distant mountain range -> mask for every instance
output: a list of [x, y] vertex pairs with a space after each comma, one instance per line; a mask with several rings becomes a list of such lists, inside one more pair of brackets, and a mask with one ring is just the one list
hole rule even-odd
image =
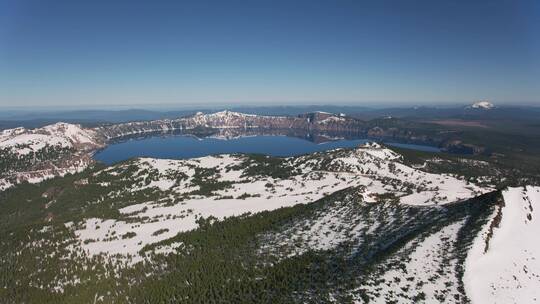
[[[320, 111], [332, 113], [342, 113], [362, 119], [371, 119], [388, 116], [400, 118], [429, 119], [455, 118], [472, 119], [522, 119], [534, 121], [540, 121], [540, 107], [522, 106], [502, 106], [494, 107], [492, 103], [475, 103], [469, 106], [437, 107], [422, 106], [418, 107], [398, 107], [377, 109], [358, 106], [279, 106], [257, 107], [233, 107], [228, 110], [249, 114], [277, 116], [295, 116], [305, 113]], [[89, 127], [104, 123], [115, 123], [146, 120], [171, 119], [194, 114], [199, 111], [205, 113], [211, 113], [224, 110], [223, 108], [210, 109], [201, 109], [170, 111], [163, 111], [136, 109], [122, 110], [88, 110], [66, 111], [45, 111], [33, 112], [29, 111], [17, 112], [3, 111], [0, 115], [0, 130], [18, 127], [35, 128], [61, 121], [65, 122], [82, 124]], [[480, 109], [489, 109], [492, 111], [476, 111]]]

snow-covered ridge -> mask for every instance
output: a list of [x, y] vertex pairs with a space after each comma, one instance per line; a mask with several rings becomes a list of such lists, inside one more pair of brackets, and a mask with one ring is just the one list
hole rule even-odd
[[[191, 119], [195, 122], [201, 126], [220, 128], [242, 127], [246, 127], [247, 120], [260, 119], [269, 119], [273, 120], [280, 119], [285, 119], [285, 117], [275, 116], [265, 116], [252, 114], [248, 114], [237, 112], [225, 110], [224, 111], [214, 112], [216, 113], [204, 114], [199, 112], [192, 117], [185, 118], [185, 120]], [[255, 127], [257, 126], [250, 125], [250, 127]]]
[[364, 122], [342, 115], [320, 112], [307, 113], [296, 116], [268, 116], [264, 115], [248, 114], [225, 110], [219, 112], [206, 114], [199, 112], [191, 116], [181, 117], [174, 119], [165, 119], [150, 121], [143, 121], [124, 123], [99, 127], [95, 129], [107, 139], [111, 139], [156, 132], [179, 130], [187, 131], [199, 128], [228, 129], [237, 129], [250, 130], [257, 129], [261, 130], [278, 129], [284, 130], [288, 129], [303, 130], [319, 130], [323, 131], [328, 130], [336, 131], [345, 130], [361, 130], [364, 126]]
[[93, 162], [91, 155], [95, 150], [104, 146], [104, 142], [95, 130], [83, 128], [79, 125], [60, 122], [45, 127], [33, 129], [18, 128], [5, 130], [0, 133], [0, 154], [8, 161], [4, 172], [0, 172], [0, 192], [18, 183], [25, 181], [36, 183], [49, 178], [82, 171]]
[[213, 113], [205, 114], [201, 112], [197, 112], [195, 116], [203, 116], [209, 118], [218, 118], [237, 117], [257, 117], [255, 116], [264, 117], [280, 117], [278, 116], [267, 116], [261, 115], [249, 114], [232, 111], [226, 110], [225, 110]]
[[[264, 160], [254, 160], [244, 155], [217, 155], [185, 160], [142, 158], [119, 164], [96, 173], [95, 178], [106, 180], [112, 191], [104, 197], [104, 204], [107, 197], [117, 197], [130, 193], [152, 190], [161, 192], [164, 198], [121, 207], [118, 212], [130, 217], [130, 221], [90, 218], [79, 224], [74, 232], [77, 236], [83, 249], [90, 255], [108, 254], [106, 255], [123, 254], [134, 256], [134, 261], [140, 261], [139, 250], [145, 246], [170, 238], [180, 232], [198, 228], [196, 218], [213, 216], [219, 219], [251, 212], [269, 211], [284, 207], [309, 203], [346, 188], [356, 188], [365, 202], [378, 202], [380, 197], [392, 194], [397, 201], [407, 205], [430, 205], [450, 203], [470, 198], [490, 190], [447, 175], [430, 174], [401, 164], [402, 156], [376, 143], [368, 143], [355, 149], [341, 149], [279, 160], [284, 171], [291, 172], [290, 176], [274, 176], [259, 165]], [[200, 173], [206, 171], [213, 174], [204, 178], [213, 183], [223, 184], [223, 188], [201, 194]], [[110, 234], [115, 231], [118, 236], [132, 231], [133, 237], [110, 240]], [[155, 234], [159, 229], [167, 229], [164, 233]], [[254, 166], [261, 169], [249, 171]], [[115, 188], [118, 183], [122, 189]]]
[[[493, 216], [490, 222], [484, 226], [484, 230], [476, 239], [467, 259], [464, 281], [467, 293], [473, 303], [533, 303], [540, 300], [540, 245], [538, 241], [538, 235], [540, 231], [540, 186], [527, 186], [523, 187], [509, 188], [503, 192], [504, 205], [500, 207], [499, 214]], [[492, 233], [491, 238], [487, 239], [491, 229]]]
[[274, 126], [290, 119], [290, 117], [270, 116], [266, 116], [241, 113], [227, 110], [208, 114], [198, 112], [191, 116], [180, 117], [173, 119], [164, 119], [149, 121], [141, 121], [131, 122], [99, 127], [95, 129], [99, 134], [108, 139], [112, 139], [156, 132], [167, 132], [181, 130], [189, 131], [198, 128], [213, 128], [218, 129], [241, 128], [247, 129], [268, 126]]
[[59, 146], [65, 148], [74, 148], [91, 149], [102, 145], [96, 132], [91, 129], [84, 129], [79, 125], [60, 122], [42, 127], [43, 128], [31, 129], [19, 128], [4, 130], [0, 136], [0, 149], [11, 148], [20, 148], [15, 151], [21, 154], [27, 154], [33, 151], [37, 151], [48, 145], [53, 146]]

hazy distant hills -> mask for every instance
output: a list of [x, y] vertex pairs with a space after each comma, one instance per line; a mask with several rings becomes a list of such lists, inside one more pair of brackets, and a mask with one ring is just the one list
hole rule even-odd
[[540, 107], [499, 107], [490, 109], [463, 107], [446, 108], [418, 107], [416, 108], [396, 108], [370, 111], [369, 114], [380, 115], [388, 115], [396, 117], [435, 119], [449, 118], [460, 119], [480, 119], [484, 120], [503, 119], [515, 119], [540, 120]]
[[[358, 106], [338, 106], [324, 105], [322, 106], [278, 106], [256, 107], [233, 107], [228, 110], [249, 114], [284, 116], [289, 115], [294, 116], [305, 113], [319, 111], [334, 113], [342, 113], [362, 119], [370, 119], [388, 116], [399, 118], [420, 119], [465, 119], [496, 120], [500, 119], [509, 120], [518, 119], [532, 121], [540, 121], [540, 107], [526, 106], [501, 106], [490, 109], [478, 108], [473, 108], [469, 106], [441, 107], [397, 107], [377, 109]], [[72, 123], [79, 123], [89, 127], [104, 123], [115, 123], [146, 120], [169, 119], [192, 115], [200, 109], [167, 111], [136, 109], [128, 109], [126, 110], [81, 110], [59, 111], [1, 111], [0, 116], [0, 129], [5, 129], [23, 126], [27, 128], [33, 128], [40, 127], [60, 121]], [[201, 109], [202, 112], [208, 113], [227, 109], [217, 107], [212, 109]]]
[[124, 122], [138, 120], [151, 120], [169, 118], [174, 118], [191, 114], [196, 111], [184, 111], [164, 112], [139, 109], [129, 109], [127, 110], [88, 110], [66, 111], [34, 112], [23, 112], [19, 111], [10, 113], [8, 112], [0, 114], [0, 128], [4, 129], [22, 126], [28, 128], [34, 128], [39, 127], [60, 121], [72, 123], [80, 123], [89, 126], [102, 123], [111, 123]]

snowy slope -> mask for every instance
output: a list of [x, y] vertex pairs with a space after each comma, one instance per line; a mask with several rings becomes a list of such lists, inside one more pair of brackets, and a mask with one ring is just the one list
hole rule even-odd
[[[157, 282], [180, 269], [191, 269], [190, 257], [215, 257], [210, 252], [226, 252], [231, 245], [230, 255], [217, 256], [227, 268], [237, 256], [240, 268], [255, 272], [243, 280], [267, 280], [275, 269], [299, 285], [287, 303], [465, 303], [470, 293], [472, 299], [486, 298], [484, 287], [495, 275], [489, 271], [495, 269], [500, 277], [511, 264], [487, 262], [488, 271], [467, 266], [466, 295], [463, 279], [465, 260], [469, 251], [471, 259], [481, 260], [493, 253], [501, 252], [502, 256], [513, 256], [529, 273], [516, 274], [526, 294], [520, 298], [512, 285], [494, 296], [507, 302], [514, 298], [522, 302], [534, 293], [534, 282], [525, 275], [536, 274], [534, 257], [521, 254], [498, 244], [496, 231], [487, 255], [483, 255], [485, 241], [481, 238], [473, 242], [479, 230], [485, 235], [502, 199], [499, 191], [469, 182], [458, 176], [425, 172], [422, 166], [411, 167], [402, 155], [377, 143], [368, 143], [353, 149], [341, 149], [287, 158], [276, 158], [259, 155], [228, 154], [181, 160], [138, 158], [83, 173], [74, 182], [43, 184], [35, 188], [40, 190], [26, 200], [42, 212], [43, 228], [36, 224], [17, 235], [17, 239], [4, 241], [10, 255], [2, 255], [0, 266], [12, 260], [37, 261], [31, 269], [43, 269], [15, 281], [62, 295], [77, 294], [77, 290], [91, 290], [101, 302], [112, 302], [116, 299], [130, 299], [130, 290], [139, 289], [143, 292], [150, 290], [146, 283]], [[523, 197], [537, 201], [530, 189], [524, 195], [521, 188], [514, 195], [510, 189], [505, 195], [507, 201], [516, 201], [515, 216], [508, 211], [510, 226], [503, 219], [500, 230], [516, 234], [512, 227], [515, 217], [527, 219], [527, 211], [534, 221], [535, 215]], [[200, 288], [191, 282], [189, 270], [186, 277], [172, 278], [184, 288]], [[111, 293], [95, 282], [110, 282]], [[236, 273], [224, 277], [223, 282], [242, 277]], [[207, 237], [211, 240], [226, 240], [215, 243], [199, 243]], [[74, 141], [85, 142], [76, 133]], [[522, 233], [533, 241], [534, 234]], [[496, 279], [496, 285], [508, 282]], [[20, 241], [18, 235], [29, 236]]]
[[[540, 244], [537, 239], [540, 232], [540, 187], [528, 186], [527, 187], [509, 188], [503, 192], [504, 200], [504, 205], [500, 210], [500, 216], [494, 216], [492, 220], [484, 229], [483, 233], [478, 236], [469, 254], [466, 265], [465, 280], [466, 291], [473, 303], [535, 303], [540, 301]], [[493, 225], [493, 236], [487, 240], [488, 232]], [[497, 226], [497, 219], [501, 220]]]
[[[459, 298], [453, 295], [459, 295], [456, 268], [457, 259], [452, 254], [452, 247], [456, 241], [457, 233], [463, 224], [463, 220], [449, 225], [421, 240], [416, 239], [408, 243], [388, 261], [378, 266], [378, 270], [360, 287], [371, 295], [376, 295], [371, 303], [388, 303], [388, 299], [401, 299], [395, 303], [421, 302], [421, 298], [427, 303], [460, 303]], [[365, 303], [357, 298], [355, 303]]]
[[99, 140], [95, 131], [91, 129], [84, 129], [79, 125], [64, 123], [60, 122], [55, 124], [46, 126], [41, 128], [28, 130], [23, 128], [10, 129], [2, 131], [0, 135], [0, 149], [13, 148], [17, 148], [17, 152], [21, 154], [26, 154], [40, 150], [47, 146], [57, 146], [65, 148], [73, 148], [77, 147], [86, 148], [94, 148], [102, 144]]
[[[374, 143], [369, 143], [354, 150], [341, 149], [305, 156], [282, 159], [281, 172], [289, 172], [288, 176], [275, 176], [265, 171], [264, 166], [252, 173], [252, 169], [264, 160], [254, 161], [243, 155], [229, 155], [211, 156], [187, 160], [174, 160], [143, 158], [120, 164], [106, 169], [96, 174], [96, 183], [108, 185], [112, 191], [98, 203], [102, 203], [145, 191], [159, 191], [160, 199], [124, 205], [118, 211], [129, 220], [118, 220], [90, 218], [72, 227], [83, 249], [90, 255], [111, 254], [122, 254], [134, 256], [133, 261], [139, 261], [138, 251], [146, 245], [168, 239], [181, 232], [197, 228], [196, 218], [213, 216], [219, 219], [242, 214], [273, 210], [284, 207], [313, 202], [342, 189], [355, 187], [365, 202], [384, 201], [387, 194], [407, 205], [431, 205], [444, 204], [474, 197], [489, 190], [451, 176], [431, 174], [408, 167], [400, 162], [402, 157], [391, 150]], [[223, 185], [213, 191], [200, 193], [205, 183]], [[113, 237], [111, 235], [121, 236], [129, 232], [132, 238]], [[167, 231], [156, 234], [161, 228]], [[208, 174], [201, 178], [201, 172]]]
[[3, 159], [4, 167], [0, 175], [0, 192], [18, 183], [25, 181], [36, 183], [46, 179], [71, 173], [79, 172], [93, 162], [91, 156], [92, 152], [104, 146], [104, 142], [95, 130], [83, 128], [79, 125], [59, 122], [55, 124], [31, 130], [20, 128], [4, 130], [0, 134], [0, 155]]
[[326, 158], [324, 153], [316, 153], [294, 159], [294, 164], [300, 168], [308, 168], [312, 170], [327, 170], [353, 173], [359, 178], [367, 178], [375, 181], [367, 191], [373, 191], [376, 187], [377, 182], [384, 184], [385, 192], [393, 192], [402, 203], [412, 205], [423, 205], [442, 204], [459, 201], [485, 193], [488, 189], [479, 187], [459, 178], [445, 174], [434, 174], [425, 172], [419, 169], [407, 166], [401, 162], [402, 156], [376, 143], [367, 143], [353, 150], [336, 150], [332, 153], [326, 153]]

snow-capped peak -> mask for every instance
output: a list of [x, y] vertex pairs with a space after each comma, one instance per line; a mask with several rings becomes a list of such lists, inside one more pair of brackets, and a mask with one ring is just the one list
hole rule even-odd
[[489, 110], [494, 108], [495, 107], [494, 104], [488, 101], [478, 101], [471, 105], [470, 108], [476, 109], [480, 109]]

